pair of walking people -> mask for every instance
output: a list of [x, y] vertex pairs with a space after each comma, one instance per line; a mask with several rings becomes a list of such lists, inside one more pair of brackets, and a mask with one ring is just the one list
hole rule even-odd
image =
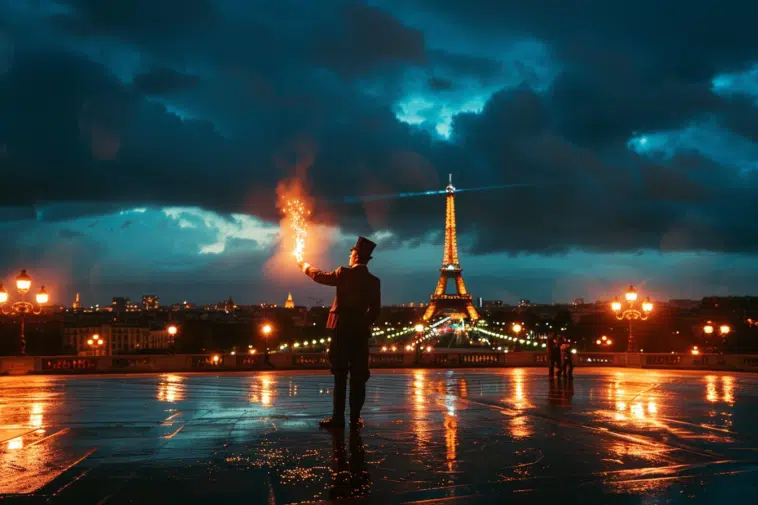
[[556, 336], [551, 331], [548, 335], [547, 345], [549, 365], [549, 375], [552, 379], [555, 375], [555, 369], [558, 368], [558, 377], [573, 379], [573, 373], [574, 365], [570, 342], [565, 336]]

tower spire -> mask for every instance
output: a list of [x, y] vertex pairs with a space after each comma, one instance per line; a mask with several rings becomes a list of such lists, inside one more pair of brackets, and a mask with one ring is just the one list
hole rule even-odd
[[285, 304], [285, 308], [289, 309], [293, 309], [295, 307], [291, 292], [289, 292]]

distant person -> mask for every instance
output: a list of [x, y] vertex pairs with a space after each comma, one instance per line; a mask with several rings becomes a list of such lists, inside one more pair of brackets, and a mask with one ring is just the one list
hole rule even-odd
[[345, 423], [344, 417], [347, 389], [347, 378], [350, 373], [350, 424], [352, 429], [364, 426], [359, 414], [365, 401], [366, 383], [370, 376], [369, 367], [369, 341], [371, 334], [371, 328], [379, 316], [381, 305], [380, 280], [368, 271], [367, 264], [372, 258], [371, 254], [376, 247], [375, 243], [363, 237], [359, 237], [356, 244], [351, 250], [348, 267], [340, 267], [331, 272], [324, 272], [306, 263], [299, 263], [300, 268], [317, 283], [336, 287], [336, 295], [327, 320], [327, 328], [334, 331], [329, 352], [329, 358], [334, 379], [333, 409], [332, 416], [320, 422], [320, 426], [327, 429], [344, 427]]
[[574, 367], [570, 341], [567, 337], [563, 336], [561, 340], [560, 352], [561, 352], [562, 363], [560, 373], [564, 377], [571, 379], [573, 379], [573, 371]]
[[549, 377], [553, 379], [556, 368], [557, 368], [559, 375], [561, 370], [561, 360], [560, 343], [553, 332], [548, 332], [547, 349], [549, 364]]

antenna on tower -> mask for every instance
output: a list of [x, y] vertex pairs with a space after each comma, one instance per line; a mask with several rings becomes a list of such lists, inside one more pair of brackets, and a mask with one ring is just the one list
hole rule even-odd
[[449, 177], [449, 184], [452, 185], [452, 175], [450, 172]]

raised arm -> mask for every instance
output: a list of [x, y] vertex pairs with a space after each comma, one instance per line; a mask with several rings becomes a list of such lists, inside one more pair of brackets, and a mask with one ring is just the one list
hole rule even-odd
[[331, 272], [324, 272], [315, 267], [312, 266], [307, 263], [303, 263], [301, 267], [304, 273], [313, 279], [317, 283], [330, 286], [337, 286], [339, 276], [341, 271], [341, 267]]
[[376, 284], [371, 294], [372, 295], [370, 300], [368, 312], [368, 317], [371, 324], [374, 324], [378, 318], [380, 314], [381, 306], [381, 289], [380, 282], [377, 278]]

